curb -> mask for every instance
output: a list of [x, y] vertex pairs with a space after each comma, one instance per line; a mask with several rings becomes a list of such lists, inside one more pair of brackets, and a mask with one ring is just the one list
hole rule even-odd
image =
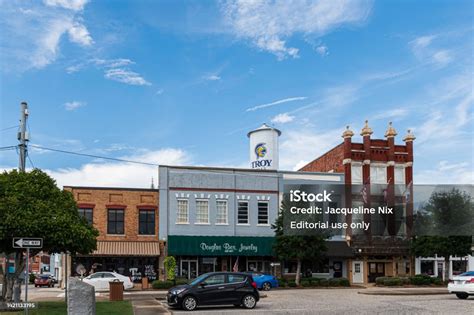
[[366, 291], [358, 291], [358, 294], [371, 295], [382, 295], [389, 296], [387, 295], [398, 296], [409, 296], [430, 295], [445, 295], [450, 294], [447, 290], [446, 292], [440, 291], [422, 291], [418, 292], [400, 291], [401, 292], [393, 291], [385, 291], [371, 292], [368, 290], [364, 290]]

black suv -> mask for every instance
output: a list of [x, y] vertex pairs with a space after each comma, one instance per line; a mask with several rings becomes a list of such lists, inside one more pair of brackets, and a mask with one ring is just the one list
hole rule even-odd
[[189, 284], [177, 286], [170, 289], [167, 295], [167, 301], [170, 306], [181, 307], [185, 310], [192, 311], [199, 305], [229, 305], [242, 306], [249, 309], [254, 308], [259, 300], [259, 293], [251, 275], [243, 273], [225, 272], [213, 272], [204, 274], [191, 281]]

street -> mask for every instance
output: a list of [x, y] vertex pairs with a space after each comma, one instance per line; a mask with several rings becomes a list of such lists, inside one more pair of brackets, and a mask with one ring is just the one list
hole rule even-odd
[[[400, 296], [378, 295], [366, 295], [357, 293], [362, 289], [303, 289], [299, 290], [275, 290], [267, 293], [268, 297], [261, 299], [254, 310], [248, 310], [232, 307], [201, 307], [192, 314], [240, 314], [244, 312], [251, 314], [452, 314], [470, 314], [474, 308], [474, 297], [467, 300], [459, 300], [453, 295], [420, 295]], [[169, 309], [175, 314], [189, 314], [189, 312], [175, 309]]]

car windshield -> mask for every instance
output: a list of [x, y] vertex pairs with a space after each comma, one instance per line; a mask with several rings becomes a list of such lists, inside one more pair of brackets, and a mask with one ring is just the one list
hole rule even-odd
[[195, 285], [199, 283], [207, 277], [207, 274], [203, 274], [205, 275], [202, 275], [196, 278], [190, 282], [188, 283], [191, 285]]

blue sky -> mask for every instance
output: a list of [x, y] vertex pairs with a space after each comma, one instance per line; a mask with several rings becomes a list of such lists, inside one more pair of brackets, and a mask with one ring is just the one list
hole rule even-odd
[[[13, 1], [0, 0], [1, 125], [0, 146], [16, 145], [16, 129], [2, 130], [18, 124], [20, 101], [29, 102], [31, 144], [78, 152], [164, 164], [204, 165], [246, 167], [248, 163], [248, 131], [266, 122], [281, 129], [280, 150], [280, 168], [294, 169], [310, 161], [341, 141], [342, 132], [347, 124], [355, 131], [354, 141], [360, 141], [359, 134], [365, 119], [369, 119], [375, 137], [382, 138], [390, 120], [399, 134], [396, 141], [400, 144], [409, 127], [415, 132], [415, 183], [473, 183], [473, 3], [469, 1], [262, 1], [255, 3], [243, 1], [97, 1], [75, 0]], [[30, 157], [35, 166], [47, 170], [61, 184], [148, 187], [152, 176], [156, 177], [156, 168], [72, 156], [31, 148]], [[0, 150], [0, 167], [7, 169], [17, 166], [17, 152]]]

